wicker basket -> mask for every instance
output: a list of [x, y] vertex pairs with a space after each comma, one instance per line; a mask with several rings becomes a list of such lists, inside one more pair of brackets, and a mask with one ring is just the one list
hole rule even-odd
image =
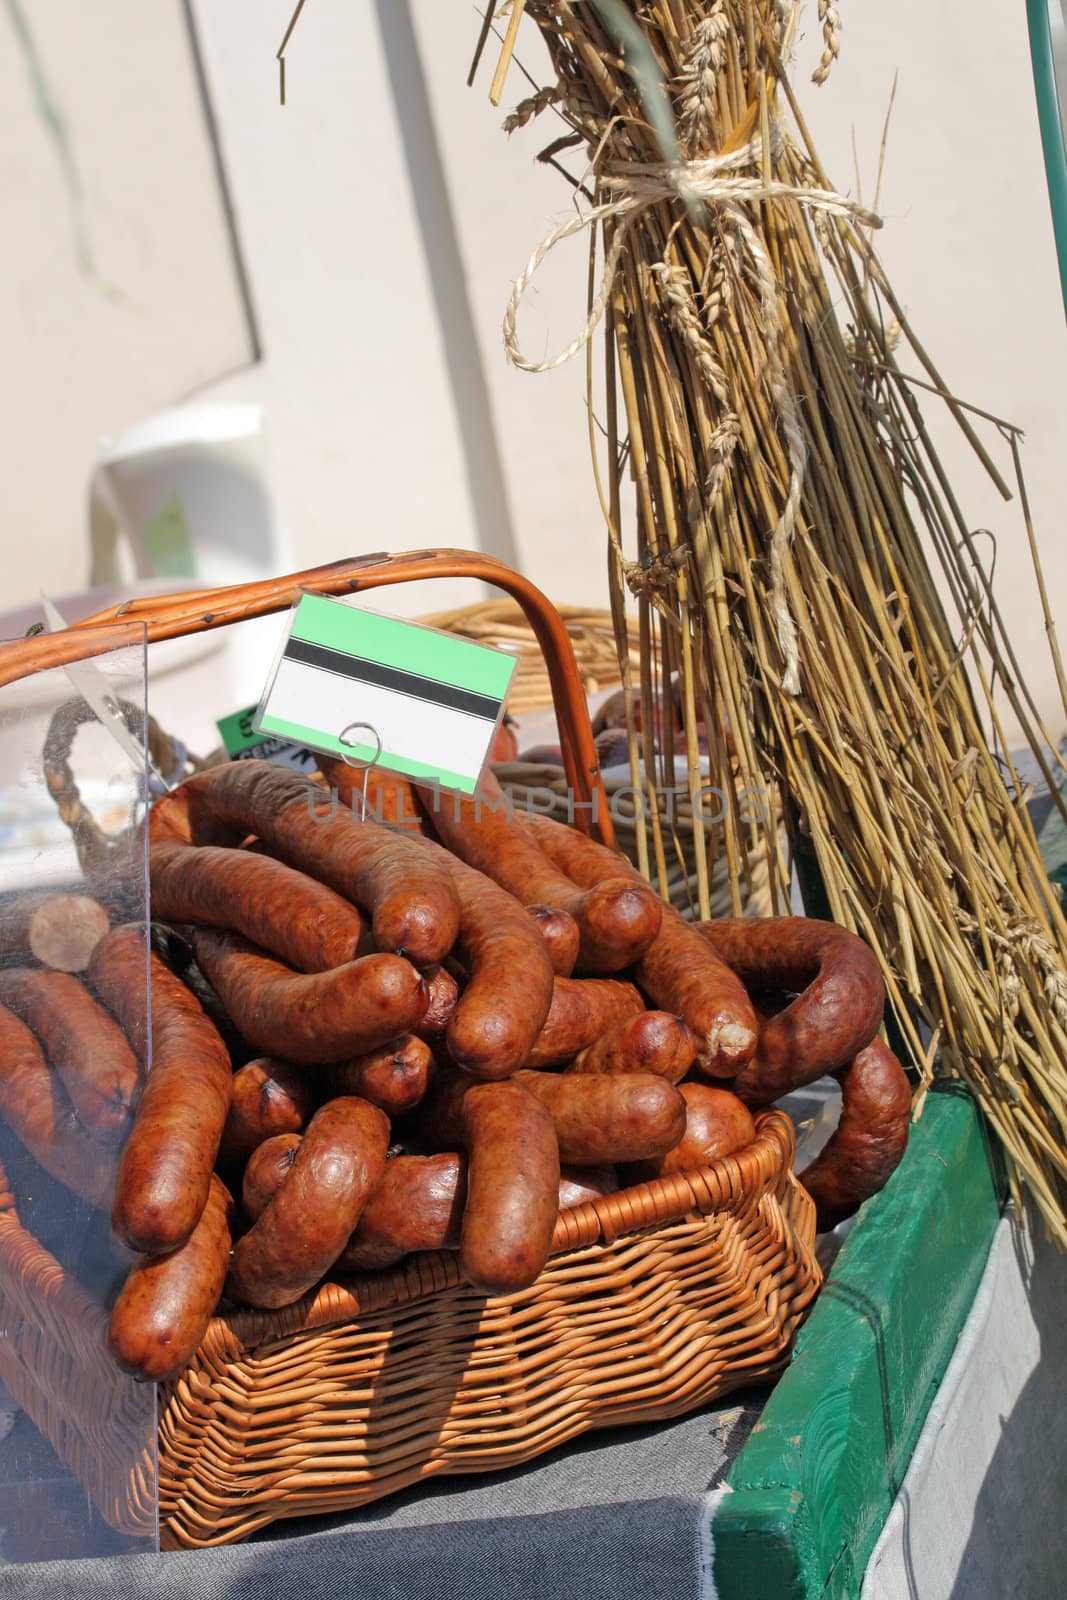
[[[814, 1206], [793, 1175], [794, 1132], [786, 1115], [772, 1110], [759, 1118], [757, 1139], [749, 1148], [700, 1172], [641, 1185], [561, 1214], [549, 1264], [530, 1290], [488, 1299], [458, 1280], [455, 1255], [430, 1254], [361, 1280], [331, 1283], [280, 1312], [233, 1311], [213, 1320], [195, 1361], [180, 1380], [160, 1390], [158, 1456], [161, 1542], [168, 1548], [230, 1543], [275, 1520], [352, 1508], [434, 1475], [480, 1473], [517, 1465], [589, 1429], [673, 1417], [780, 1369], [820, 1279], [814, 1255]], [[20, 1224], [9, 1192], [0, 1199], [0, 1378], [83, 1484], [106, 1521], [125, 1532], [149, 1534], [154, 1517], [152, 1464], [141, 1415], [130, 1415], [129, 1383], [114, 1370], [104, 1350], [105, 1314]]]
[[[515, 654], [518, 660], [508, 699], [509, 712], [517, 714], [548, 708], [554, 699], [543, 653], [522, 607], [513, 600], [496, 598], [453, 610], [422, 616], [421, 622]], [[566, 627], [586, 695], [621, 685], [622, 679], [611, 613], [607, 610], [558, 605], [557, 610]], [[636, 679], [641, 667], [636, 619], [628, 619], [628, 644], [630, 664]]]
[[0, 1322], [0, 1380], [85, 1489], [94, 1506], [111, 1527], [132, 1537], [151, 1538], [156, 1526], [156, 1464], [147, 1434], [145, 1405], [136, 1396], [131, 1381], [117, 1370], [106, 1349], [107, 1314], [20, 1222], [6, 1176], [0, 1166]]
[[[751, 1147], [700, 1172], [640, 1185], [561, 1214], [548, 1266], [531, 1289], [488, 1299], [460, 1281], [454, 1254], [413, 1257], [389, 1272], [329, 1284], [280, 1312], [233, 1311], [212, 1321], [197, 1357], [180, 1380], [159, 1390], [159, 1526], [165, 1547], [233, 1542], [274, 1520], [355, 1507], [437, 1473], [479, 1473], [523, 1462], [588, 1429], [677, 1415], [780, 1368], [821, 1277], [814, 1255], [814, 1206], [793, 1175], [794, 1136], [789, 1118], [773, 1110], [760, 1117]], [[105, 1313], [21, 1225], [6, 1180], [0, 1183], [0, 1378], [79, 1478], [106, 1520], [120, 1529], [150, 1533], [155, 1513], [151, 1449], [124, 1415], [131, 1389], [104, 1354]], [[603, 793], [579, 676], [563, 625], [539, 593], [507, 569], [465, 552], [427, 552], [342, 564], [266, 584], [140, 602], [56, 634], [0, 648], [0, 683], [114, 646], [130, 616], [130, 637], [166, 638], [283, 608], [307, 589], [337, 594], [435, 574], [487, 577], [518, 596], [546, 653], [570, 780], [579, 798]], [[600, 835], [611, 844], [611, 822], [602, 805]]]

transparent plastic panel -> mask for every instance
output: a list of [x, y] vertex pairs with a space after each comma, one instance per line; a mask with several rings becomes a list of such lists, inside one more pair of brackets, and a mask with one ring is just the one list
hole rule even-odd
[[[134, 922], [147, 942], [143, 816], [150, 791], [146, 747], [146, 649], [141, 645], [112, 649], [68, 668], [45, 671], [0, 688], [0, 1157], [5, 1181], [0, 1182], [0, 1564], [158, 1550], [156, 1388], [120, 1373], [106, 1350], [107, 1315], [135, 1257], [112, 1236], [109, 1219], [111, 1180], [129, 1116], [111, 1070], [114, 1035], [101, 1035], [87, 971], [93, 948], [110, 923]], [[143, 1059], [144, 1040], [129, 1041]]]

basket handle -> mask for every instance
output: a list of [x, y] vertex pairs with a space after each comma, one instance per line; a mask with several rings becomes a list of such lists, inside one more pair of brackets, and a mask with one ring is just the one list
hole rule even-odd
[[228, 625], [287, 609], [305, 593], [345, 595], [400, 583], [440, 577], [467, 577], [486, 582], [509, 593], [521, 606], [544, 654], [558, 721], [567, 782], [574, 796], [577, 824], [588, 834], [594, 817], [603, 843], [614, 847], [614, 832], [598, 761], [582, 681], [564, 620], [541, 590], [505, 564], [480, 553], [455, 549], [434, 549], [400, 554], [374, 553], [280, 577], [221, 588], [195, 590], [131, 600], [87, 618], [63, 630], [0, 645], [0, 687], [29, 675], [147, 639], [149, 643]]

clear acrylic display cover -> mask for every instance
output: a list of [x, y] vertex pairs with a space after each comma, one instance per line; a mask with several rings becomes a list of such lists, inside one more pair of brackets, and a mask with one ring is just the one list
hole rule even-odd
[[[117, 1157], [79, 1123], [74, 1133], [78, 1152], [64, 1184], [48, 1173], [24, 1141], [38, 1127], [74, 1116], [65, 1080], [51, 1060], [46, 1075], [13, 1082], [10, 1060], [0, 1051], [0, 1158], [7, 1181], [0, 1196], [0, 1564], [158, 1550], [156, 1388], [120, 1373], [105, 1348], [107, 1315], [135, 1257], [112, 1236], [108, 1215], [72, 1189], [102, 1189], [99, 1176]], [[88, 897], [104, 908], [110, 921], [139, 923], [147, 943], [144, 814], [150, 791], [147, 764], [133, 755], [146, 741], [146, 648], [143, 639], [64, 669], [47, 670], [0, 688], [0, 998], [17, 1017], [25, 970], [65, 966], [84, 985], [85, 946], [92, 940], [93, 912], [82, 903], [56, 897]], [[83, 872], [70, 826], [80, 816], [97, 845]], [[122, 742], [94, 713], [93, 705], [118, 712], [136, 735]], [[130, 1040], [143, 1062], [146, 1040]], [[15, 1132], [28, 1113], [32, 1131]]]

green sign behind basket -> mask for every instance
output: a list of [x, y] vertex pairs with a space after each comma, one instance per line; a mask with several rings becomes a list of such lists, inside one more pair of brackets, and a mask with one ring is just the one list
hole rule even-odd
[[511, 656], [440, 631], [307, 594], [297, 604], [286, 641], [274, 667], [255, 722], [257, 731], [364, 764], [374, 763], [417, 779], [437, 780], [445, 787], [473, 794], [500, 719], [516, 660]]

